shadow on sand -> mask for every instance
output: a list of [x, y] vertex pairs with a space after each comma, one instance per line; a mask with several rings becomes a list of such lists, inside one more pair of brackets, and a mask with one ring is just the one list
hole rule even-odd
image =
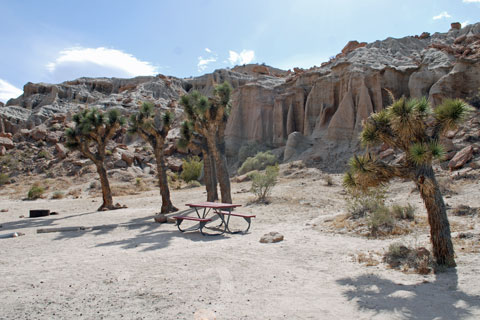
[[118, 246], [124, 249], [130, 249], [142, 247], [142, 251], [148, 251], [160, 249], [167, 247], [172, 239], [176, 237], [186, 239], [196, 242], [208, 242], [223, 239], [229, 235], [213, 236], [203, 236], [199, 231], [195, 231], [182, 233], [172, 224], [161, 224], [153, 222], [153, 216], [147, 216], [133, 219], [126, 223], [111, 225], [106, 225], [96, 226], [89, 230], [72, 232], [70, 231], [60, 232], [54, 240], [61, 240], [77, 238], [88, 234], [89, 235], [99, 236], [108, 234], [118, 228], [123, 228], [129, 230], [136, 230], [137, 232], [133, 237], [97, 244], [95, 247]]
[[458, 276], [456, 270], [452, 269], [447, 272], [437, 274], [434, 282], [424, 282], [413, 285], [404, 285], [395, 283], [390, 280], [381, 278], [373, 274], [363, 275], [356, 278], [344, 278], [336, 281], [347, 288], [343, 294], [350, 300], [355, 300], [360, 309], [366, 309], [378, 312], [390, 312], [400, 316], [399, 318], [410, 319], [436, 319], [440, 320], [461, 319], [471, 316], [474, 308], [477, 315], [480, 311], [480, 296], [472, 295], [463, 292], [458, 289]]

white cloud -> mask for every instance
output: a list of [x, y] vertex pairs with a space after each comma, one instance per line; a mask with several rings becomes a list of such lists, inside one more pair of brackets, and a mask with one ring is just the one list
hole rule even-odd
[[198, 72], [203, 72], [208, 66], [210, 64], [217, 61], [218, 59], [218, 55], [210, 49], [208, 48], [203, 49], [208, 53], [208, 57], [199, 56], [197, 66]]
[[204, 58], [200, 56], [199, 58], [198, 56], [199, 63], [198, 61], [197, 67], [199, 72], [201, 72], [205, 70], [210, 63], [218, 61], [217, 60], [217, 58], [215, 57]]
[[139, 60], [132, 55], [115, 49], [110, 49], [102, 47], [96, 48], [90, 48], [77, 47], [66, 49], [60, 52], [55, 61], [46, 65], [47, 69], [51, 74], [54, 81], [63, 81], [81, 77], [131, 77], [143, 75], [154, 75], [158, 73], [156, 68], [151, 63]]
[[14, 86], [8, 82], [4, 80], [0, 79], [0, 101], [5, 102], [12, 98], [16, 98], [22, 94], [23, 92], [22, 90]]
[[462, 28], [468, 25], [469, 23], [470, 25], [470, 21], [468, 20], [467, 20], [463, 22], [462, 21], [461, 26]]
[[243, 50], [239, 53], [235, 52], [236, 51], [229, 50], [229, 59], [228, 57], [229, 62], [233, 65], [238, 64], [240, 65], [247, 64], [253, 61], [255, 57], [255, 54], [253, 50]]
[[433, 20], [438, 20], [444, 18], [451, 18], [451, 15], [447, 13], [449, 12], [444, 11], [442, 12], [438, 15], [433, 17]]
[[463, 0], [464, 3], [480, 3], [480, 0]]

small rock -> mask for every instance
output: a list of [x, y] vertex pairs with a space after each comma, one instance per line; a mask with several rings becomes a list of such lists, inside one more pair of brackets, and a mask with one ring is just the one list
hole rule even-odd
[[451, 29], [458, 30], [462, 29], [461, 28], [461, 23], [457, 22], [453, 22], [452, 24], [451, 22]]
[[281, 234], [277, 232], [271, 232], [262, 236], [260, 240], [260, 243], [275, 243], [284, 240], [284, 236]]
[[132, 166], [132, 165], [134, 161], [134, 157], [135, 159], [133, 152], [126, 150], [118, 149], [118, 153], [119, 152], [121, 156], [121, 160], [125, 161], [125, 162], [128, 166]]
[[473, 154], [473, 148], [471, 145], [464, 148], [455, 154], [455, 155], [450, 161], [448, 167], [449, 165], [450, 170], [454, 170], [462, 167], [472, 158]]
[[31, 130], [30, 135], [31, 138], [37, 141], [44, 140], [45, 140], [46, 137], [48, 133], [47, 128], [44, 124], [42, 124], [38, 126]]
[[238, 176], [235, 178], [235, 182], [239, 183], [249, 181], [251, 180], [250, 177], [251, 172], [248, 173], [243, 175]]
[[201, 310], [197, 310], [194, 314], [194, 320], [216, 320], [216, 316], [214, 312], [210, 310], [204, 309], [199, 309]]
[[182, 160], [177, 158], [169, 157], [167, 160], [167, 165], [169, 169], [175, 172], [177, 172], [181, 171], [183, 166], [183, 162]]
[[0, 212], [8, 212], [8, 209], [1, 209]]
[[155, 216], [154, 217], [154, 221], [157, 223], [167, 223], [167, 218], [164, 214], [160, 214]]
[[55, 143], [55, 149], [57, 158], [61, 159], [65, 159], [67, 155], [68, 151], [68, 149], [62, 144], [57, 143], [56, 145]]
[[115, 161], [113, 164], [114, 168], [126, 168], [128, 167], [127, 163], [123, 160], [120, 159], [120, 160]]

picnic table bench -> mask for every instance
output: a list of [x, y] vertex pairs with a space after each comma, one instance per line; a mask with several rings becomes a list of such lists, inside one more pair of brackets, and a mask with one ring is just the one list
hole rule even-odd
[[[203, 202], [201, 203], [190, 203], [186, 205], [195, 210], [197, 217], [183, 216], [176, 216], [172, 217], [178, 222], [176, 224], [178, 229], [182, 232], [195, 230], [199, 230], [202, 235], [220, 235], [226, 232], [231, 233], [246, 233], [250, 228], [251, 222], [251, 218], [255, 218], [255, 215], [245, 214], [231, 211], [238, 206], [242, 206], [238, 204], [233, 204], [209, 202]], [[238, 217], [242, 217], [248, 224], [247, 228], [242, 231], [233, 231], [229, 229], [230, 216]], [[205, 233], [203, 230], [206, 226], [214, 220], [206, 217], [211, 212], [217, 216], [221, 221], [220, 225], [215, 228], [219, 231], [216, 233]], [[187, 229], [182, 229], [181, 225], [185, 220], [198, 222], [198, 225]]]

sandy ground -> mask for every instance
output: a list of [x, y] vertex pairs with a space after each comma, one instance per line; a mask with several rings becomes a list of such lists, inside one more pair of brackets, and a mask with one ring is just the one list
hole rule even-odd
[[[444, 273], [424, 276], [390, 269], [384, 264], [368, 267], [355, 259], [359, 254], [371, 252], [380, 256], [393, 241], [428, 245], [428, 229], [407, 236], [378, 240], [329, 231], [327, 220], [346, 212], [339, 175], [333, 176], [335, 185], [327, 187], [320, 173], [311, 172], [294, 178], [283, 178], [275, 188], [269, 205], [247, 205], [253, 195], [240, 190], [249, 188], [249, 183], [232, 183], [234, 202], [244, 205], [241, 211], [256, 214], [250, 233], [207, 237], [198, 232], [180, 233], [174, 225], [153, 223], [152, 216], [160, 208], [160, 199], [156, 191], [145, 192], [139, 195], [114, 199], [129, 208], [98, 213], [100, 198], [24, 201], [11, 199], [4, 195], [0, 200], [0, 208], [9, 210], [0, 214], [0, 235], [21, 231], [25, 236], [0, 240], [0, 319], [193, 319], [202, 313], [214, 315], [220, 319], [480, 319], [480, 255], [463, 251], [456, 246], [458, 268]], [[418, 215], [426, 215], [418, 194], [411, 194], [412, 184], [398, 182], [390, 188], [389, 201], [404, 203], [408, 201], [419, 208]], [[459, 194], [445, 200], [451, 205], [464, 204], [478, 207], [480, 203], [478, 182], [463, 185]], [[183, 210], [186, 202], [206, 200], [203, 187], [172, 192], [172, 200]], [[117, 228], [37, 234], [36, 229], [73, 226], [91, 226], [118, 224]], [[478, 218], [452, 217], [454, 230], [457, 225], [479, 235]], [[260, 236], [271, 231], [281, 232], [286, 240], [273, 244], [259, 244]], [[40, 218], [25, 218], [31, 208], [43, 208], [57, 211], [59, 215]]]

